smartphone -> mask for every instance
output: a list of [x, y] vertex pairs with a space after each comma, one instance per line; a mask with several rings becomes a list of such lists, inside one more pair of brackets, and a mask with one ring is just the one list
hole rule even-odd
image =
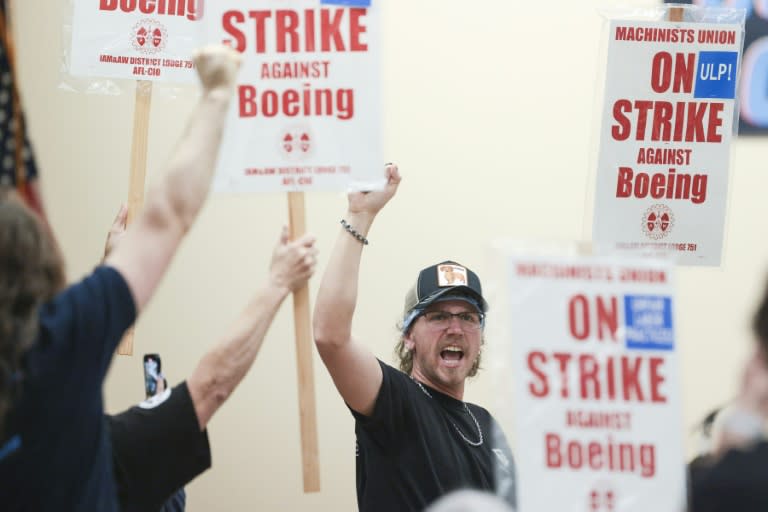
[[145, 394], [148, 399], [157, 393], [157, 382], [161, 374], [161, 359], [159, 354], [144, 354], [143, 359], [144, 378], [145, 386]]

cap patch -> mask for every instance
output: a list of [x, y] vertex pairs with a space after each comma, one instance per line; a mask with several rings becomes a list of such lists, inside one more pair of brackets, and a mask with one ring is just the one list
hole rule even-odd
[[442, 264], [437, 267], [438, 280], [437, 278], [439, 288], [440, 287], [468, 285], [467, 269], [459, 265], [447, 264]]

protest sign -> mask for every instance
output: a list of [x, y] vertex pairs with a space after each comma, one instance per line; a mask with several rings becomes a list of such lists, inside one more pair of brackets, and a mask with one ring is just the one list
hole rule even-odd
[[563, 258], [517, 255], [507, 258], [507, 308], [510, 351], [508, 368], [514, 377], [514, 415], [519, 511], [534, 512], [545, 510], [607, 512], [681, 511], [685, 505], [685, 471], [682, 441], [682, 420], [671, 264], [658, 261], [576, 257]]
[[380, 137], [379, 10], [375, 3], [368, 8], [320, 3], [316, 0], [298, 0], [288, 3], [278, 0], [247, 1], [243, 0], [222, 0], [207, 4], [205, 20], [206, 40], [228, 44], [242, 53], [243, 61], [235, 101], [230, 111], [215, 183], [216, 190], [236, 192], [334, 190], [382, 188], [385, 182]]
[[610, 24], [605, 92], [601, 123], [592, 237], [596, 244], [627, 248], [647, 248], [677, 252], [679, 264], [720, 265], [723, 246], [735, 98], [744, 24], [683, 23], [611, 20]]

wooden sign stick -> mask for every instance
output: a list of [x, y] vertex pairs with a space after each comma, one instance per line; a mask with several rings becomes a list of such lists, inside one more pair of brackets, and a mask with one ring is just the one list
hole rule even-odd
[[[143, 206], [144, 197], [150, 109], [152, 92], [152, 81], [139, 80], [136, 84], [134, 117], [131, 152], [128, 201], [127, 226], [131, 223], [133, 219]], [[133, 355], [134, 328], [130, 328], [126, 333], [118, 347], [118, 355]]]
[[673, 22], [683, 22], [684, 8], [680, 7], [670, 7], [668, 11], [668, 21]]
[[[303, 484], [305, 493], [320, 492], [319, 459], [313, 371], [313, 346], [310, 328], [309, 295], [308, 285], [306, 285], [293, 293], [294, 318], [297, 364], [302, 455]], [[302, 236], [306, 230], [304, 196], [302, 192], [288, 192], [289, 212], [289, 224], [290, 236], [292, 240]]]

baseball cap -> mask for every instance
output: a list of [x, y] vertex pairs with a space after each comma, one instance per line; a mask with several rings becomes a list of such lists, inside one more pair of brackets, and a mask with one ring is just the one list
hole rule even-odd
[[420, 312], [433, 303], [448, 300], [463, 300], [471, 304], [480, 312], [485, 313], [489, 307], [483, 297], [481, 284], [478, 275], [468, 268], [456, 262], [448, 260], [421, 270], [414, 285], [407, 293], [405, 298], [403, 332], [407, 331], [410, 325]]

